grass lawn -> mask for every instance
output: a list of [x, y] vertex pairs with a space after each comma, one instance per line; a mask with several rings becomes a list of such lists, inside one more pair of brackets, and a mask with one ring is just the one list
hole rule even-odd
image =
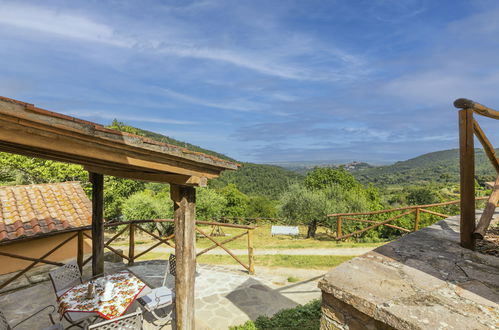
[[[254, 249], [279, 249], [324, 248], [341, 248], [364, 247], [376, 247], [385, 244], [385, 242], [379, 243], [335, 242], [328, 233], [326, 233], [324, 228], [319, 228], [317, 234], [316, 239], [305, 239], [307, 228], [306, 226], [299, 226], [300, 236], [296, 237], [286, 236], [270, 236], [271, 225], [264, 225], [255, 229], [254, 234]], [[226, 236], [213, 237], [216, 240], [221, 242], [244, 232], [246, 230], [237, 228], [221, 227]], [[236, 240], [228, 243], [224, 245], [230, 249], [247, 249], [247, 235]], [[196, 246], [200, 248], [207, 248], [214, 243], [205, 237], [198, 234]], [[141, 232], [140, 235], [136, 235], [136, 244], [148, 244], [155, 241], [151, 236], [143, 236]], [[208, 234], [211, 232], [211, 226], [199, 226], [201, 230]], [[127, 245], [127, 240], [121, 241]]]
[[[284, 267], [295, 268], [312, 269], [327, 270], [353, 258], [353, 256], [320, 256], [314, 255], [310, 256], [294, 255], [257, 255], [255, 258], [255, 263], [256, 267], [260, 266], [269, 267]], [[203, 255], [197, 258], [198, 263], [229, 265], [238, 265], [237, 261], [228, 255]], [[168, 257], [165, 253], [149, 252], [137, 260], [144, 260], [165, 259]], [[247, 257], [243, 256], [238, 256], [244, 263], [248, 263]]]

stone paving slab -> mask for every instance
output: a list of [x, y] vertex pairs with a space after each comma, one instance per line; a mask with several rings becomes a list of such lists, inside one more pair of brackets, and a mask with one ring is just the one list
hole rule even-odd
[[342, 264], [326, 274], [319, 284], [323, 292], [330, 295], [372, 318], [397, 329], [499, 329], [499, 258], [462, 248], [459, 244], [459, 216], [440, 221], [433, 225], [410, 234]]
[[[284, 308], [289, 308], [320, 297], [320, 291], [317, 287], [317, 283], [324, 273], [320, 271], [289, 270], [271, 271], [257, 268], [258, 276], [252, 276], [236, 268], [228, 266], [204, 265], [197, 265], [195, 310], [196, 318], [196, 329], [226, 329], [232, 325], [238, 325], [262, 315], [271, 315]], [[42, 307], [50, 304], [57, 305], [50, 281], [44, 281], [30, 287], [0, 295], [0, 308], [5, 314], [11, 325], [30, 315]], [[162, 260], [139, 262], [128, 268], [132, 272], [144, 281], [148, 286], [142, 294], [146, 294], [150, 288], [160, 286], [163, 280], [166, 262]], [[40, 329], [50, 324], [48, 314], [42, 315], [25, 324], [21, 329]], [[158, 323], [149, 313], [144, 313], [145, 320], [144, 329], [170, 329], [172, 325]], [[112, 273], [127, 268], [124, 263], [105, 263], [106, 273]], [[303, 281], [295, 283], [287, 283], [286, 278], [297, 272]], [[90, 268], [86, 267], [84, 271], [84, 278], [90, 277]], [[139, 304], [135, 302], [130, 311], [135, 310]], [[64, 321], [65, 326], [69, 325]]]

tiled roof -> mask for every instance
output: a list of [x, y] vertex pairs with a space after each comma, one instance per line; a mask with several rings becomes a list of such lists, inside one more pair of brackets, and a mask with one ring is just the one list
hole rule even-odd
[[35, 236], [57, 231], [84, 226], [91, 224], [91, 202], [85, 194], [79, 182], [66, 182], [62, 183], [40, 184], [18, 186], [6, 186], [0, 187], [0, 242], [19, 238]]

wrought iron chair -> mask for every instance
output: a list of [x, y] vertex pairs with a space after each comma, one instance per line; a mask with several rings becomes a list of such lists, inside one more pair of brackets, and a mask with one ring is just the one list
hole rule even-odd
[[142, 329], [143, 325], [143, 317], [142, 312], [139, 308], [136, 312], [132, 313], [110, 320], [105, 321], [88, 326], [86, 329], [90, 330], [94, 329], [101, 330], [131, 330]]
[[[56, 296], [58, 300], [65, 292], [74, 286], [82, 283], [82, 279], [80, 270], [76, 260], [70, 262], [48, 273]], [[64, 318], [72, 325], [69, 327], [77, 326], [82, 327], [81, 323], [91, 318], [95, 318], [99, 317], [95, 314], [89, 313], [68, 312], [64, 314]]]
[[[164, 322], [170, 320], [174, 317], [175, 305], [175, 292], [174, 281], [176, 274], [176, 263], [175, 255], [171, 254], [168, 261], [161, 287], [155, 288], [148, 294], [136, 300], [159, 321]], [[166, 312], [165, 316], [159, 316], [156, 311], [163, 308], [171, 307], [171, 309]]]
[[76, 260], [70, 262], [48, 273], [55, 292], [57, 299], [64, 294], [67, 290], [76, 285], [82, 283], [82, 279], [80, 270]]
[[13, 326], [10, 326], [2, 311], [0, 311], [0, 330], [12, 330], [14, 329], [23, 323], [28, 320], [49, 308], [53, 310], [49, 313], [49, 317], [52, 324], [50, 327], [44, 328], [44, 330], [62, 330], [64, 329], [61, 323], [55, 323], [53, 318], [51, 314], [55, 312], [55, 307], [52, 305], [48, 305], [26, 318], [19, 322]]

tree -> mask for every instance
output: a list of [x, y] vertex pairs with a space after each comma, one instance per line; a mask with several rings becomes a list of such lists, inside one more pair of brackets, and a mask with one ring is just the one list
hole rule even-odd
[[418, 188], [410, 190], [407, 196], [407, 201], [409, 205], [423, 205], [427, 204], [438, 203], [442, 201], [442, 199], [439, 192], [429, 187], [425, 187], [423, 188]]
[[307, 238], [314, 238], [315, 236], [318, 224], [326, 222], [328, 212], [330, 208], [330, 202], [324, 192], [319, 190], [313, 191], [301, 185], [295, 184], [290, 186], [289, 190], [282, 195], [281, 202], [281, 215], [291, 224], [306, 224], [308, 227]]
[[338, 185], [346, 189], [352, 189], [361, 186], [360, 184], [351, 173], [346, 170], [342, 167], [337, 169], [329, 168], [316, 168], [307, 174], [307, 176], [305, 179], [305, 186], [309, 189], [322, 189], [326, 188], [331, 185]]
[[145, 186], [144, 182], [110, 176], [104, 176], [104, 215], [105, 219], [110, 220], [119, 219], [122, 215], [122, 205], [130, 196], [139, 191], [144, 190]]
[[223, 216], [230, 217], [245, 217], [247, 214], [249, 199], [246, 195], [239, 191], [234, 184], [229, 184], [220, 190], [220, 192], [225, 199], [226, 203], [223, 212]]
[[1, 152], [0, 155], [0, 166], [4, 173], [10, 173], [10, 179], [15, 179], [15, 184], [33, 184], [59, 182], [70, 181], [81, 181], [87, 184], [88, 180], [88, 174], [81, 165], [70, 164], [48, 160]]
[[[125, 220], [143, 220], [168, 219], [173, 217], [173, 204], [170, 200], [169, 193], [165, 191], [157, 193], [151, 190], [146, 189], [135, 193], [125, 200], [123, 204], [123, 216]], [[173, 232], [174, 224], [166, 222], [167, 223], [149, 223], [145, 224], [148, 230], [156, 230], [159, 235], [169, 235]]]
[[269, 198], [262, 196], [250, 196], [248, 205], [247, 216], [257, 218], [273, 218], [277, 216], [278, 211], [277, 206], [277, 202], [269, 199]]
[[196, 218], [208, 220], [221, 217], [223, 214], [224, 209], [227, 203], [225, 196], [215, 190], [207, 188], [199, 188], [195, 191], [197, 191], [196, 204]]

